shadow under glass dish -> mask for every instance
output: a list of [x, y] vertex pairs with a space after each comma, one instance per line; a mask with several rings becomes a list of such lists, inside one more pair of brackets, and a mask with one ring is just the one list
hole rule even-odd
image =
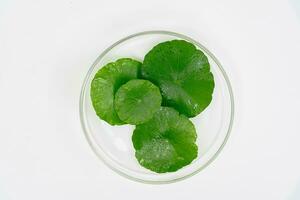
[[[135, 34], [127, 37], [117, 42], [104, 51], [96, 60], [88, 72], [83, 84], [80, 99], [80, 117], [82, 126], [86, 137], [93, 150], [100, 159], [108, 166], [116, 172], [126, 177], [136, 181], [155, 184], [162, 183], [169, 183], [184, 179], [202, 170], [214, 160], [225, 144], [228, 138], [233, 122], [234, 104], [232, 91], [229, 80], [224, 70], [219, 62], [212, 53], [208, 51], [205, 47], [196, 41], [186, 36], [177, 33], [165, 31], [148, 31]], [[132, 125], [112, 126], [99, 118], [94, 111], [90, 97], [90, 88], [92, 79], [98, 70], [107, 63], [112, 62], [118, 59], [127, 57], [142, 61], [147, 52], [159, 43], [175, 39], [185, 40], [192, 43], [199, 49], [204, 52], [208, 58], [215, 81], [215, 87], [212, 101], [208, 107], [201, 113], [197, 116], [191, 119], [195, 126], [197, 133], [198, 157], [189, 165], [175, 172], [159, 174], [144, 168], [140, 165], [135, 157], [135, 151], [131, 139], [134, 128]]]

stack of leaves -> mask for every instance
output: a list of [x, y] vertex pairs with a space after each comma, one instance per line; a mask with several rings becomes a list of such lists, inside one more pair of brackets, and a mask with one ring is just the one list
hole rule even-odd
[[191, 163], [197, 156], [198, 148], [195, 142], [197, 137], [195, 127], [188, 117], [194, 117], [201, 113], [211, 102], [214, 88], [214, 80], [213, 75], [210, 71], [210, 66], [207, 58], [203, 52], [199, 50], [192, 44], [183, 40], [173, 40], [158, 44], [146, 54], [143, 63], [129, 58], [123, 58], [108, 64], [101, 68], [96, 74], [91, 84], [91, 95], [92, 103], [97, 115], [102, 119], [112, 125], [132, 124], [136, 126], [132, 136], [133, 145], [136, 151], [135, 155], [139, 163], [144, 167], [158, 173], [173, 172]]

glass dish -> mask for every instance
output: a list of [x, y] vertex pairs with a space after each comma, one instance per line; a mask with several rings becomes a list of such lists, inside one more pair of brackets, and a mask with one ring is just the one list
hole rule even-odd
[[[80, 99], [80, 117], [82, 126], [87, 140], [95, 154], [109, 167], [116, 172], [130, 179], [137, 181], [156, 184], [163, 183], [169, 183], [181, 180], [191, 176], [202, 170], [214, 160], [223, 148], [228, 138], [233, 123], [234, 107], [233, 95], [229, 80], [221, 64], [211, 52], [198, 42], [184, 35], [167, 31], [147, 31], [131, 35], [120, 40], [105, 50], [96, 60], [89, 70], [83, 84]], [[134, 154], [135, 152], [131, 140], [131, 136], [134, 129], [133, 125], [112, 126], [97, 117], [93, 108], [90, 97], [90, 88], [91, 82], [95, 74], [102, 66], [119, 58], [128, 57], [142, 61], [145, 55], [152, 47], [161, 42], [176, 39], [182, 39], [193, 43], [196, 47], [204, 52], [208, 58], [215, 81], [215, 87], [211, 104], [199, 115], [195, 118], [191, 118], [196, 128], [197, 132], [198, 157], [189, 165], [175, 172], [159, 174], [151, 171], [142, 167], [137, 161]]]

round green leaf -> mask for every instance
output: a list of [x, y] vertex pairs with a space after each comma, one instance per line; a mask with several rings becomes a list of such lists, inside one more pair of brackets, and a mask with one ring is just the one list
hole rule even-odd
[[121, 120], [120, 120], [114, 108], [114, 98], [115, 94], [119, 87], [129, 81], [129, 80], [138, 78], [139, 70], [140, 72], [141, 63], [132, 59], [128, 58], [118, 59], [116, 62], [109, 63], [100, 69], [96, 74], [91, 84], [91, 88], [90, 92], [92, 103], [97, 115], [102, 119], [112, 125], [120, 125], [125, 123]]
[[115, 95], [115, 108], [120, 119], [125, 122], [136, 125], [143, 123], [147, 121], [152, 118], [154, 113], [158, 111], [161, 105], [162, 98], [158, 87], [153, 84], [149, 81], [136, 79], [137, 80], [132, 80], [121, 86]]
[[191, 163], [197, 156], [198, 147], [195, 143], [197, 137], [195, 128], [192, 122], [185, 116], [180, 114], [172, 108], [165, 107], [161, 107], [159, 111], [155, 113], [152, 119], [145, 123], [140, 125], [137, 125], [132, 137], [133, 144], [136, 151], [135, 155], [139, 163], [146, 168], [159, 173], [170, 172], [176, 171], [181, 168]]
[[210, 66], [207, 58], [202, 51], [198, 50], [193, 44], [183, 40], [174, 40], [161, 43], [157, 45], [145, 56], [143, 65], [142, 66], [142, 76], [159, 86], [163, 97], [163, 105], [173, 107], [183, 114], [189, 117], [193, 117], [197, 115], [205, 109], [210, 104], [214, 87], [214, 80], [213, 75], [210, 71]]

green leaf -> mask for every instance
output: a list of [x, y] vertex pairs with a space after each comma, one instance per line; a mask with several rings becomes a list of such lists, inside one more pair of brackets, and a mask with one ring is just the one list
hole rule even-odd
[[181, 113], [189, 117], [193, 117], [197, 115], [205, 109], [210, 104], [214, 87], [214, 80], [213, 75], [210, 71], [210, 66], [207, 58], [202, 51], [198, 50], [193, 44], [183, 40], [174, 40], [161, 43], [157, 45], [145, 56], [143, 65], [142, 66], [142, 76], [147, 79], [158, 85], [162, 93], [163, 99], [163, 105], [173, 107]]
[[97, 115], [102, 119], [112, 125], [120, 125], [125, 123], [121, 120], [120, 120], [114, 108], [114, 97], [116, 92], [120, 86], [128, 82], [129, 80], [138, 78], [138, 75], [140, 71], [141, 63], [132, 59], [128, 58], [118, 59], [116, 62], [109, 63], [100, 69], [96, 74], [91, 84], [91, 88], [90, 92], [92, 103]]
[[161, 107], [159, 111], [155, 113], [152, 119], [145, 123], [140, 125], [137, 125], [132, 137], [133, 144], [136, 151], [135, 155], [139, 163], [146, 168], [159, 173], [170, 172], [176, 171], [192, 162], [197, 156], [198, 147], [195, 143], [197, 137], [195, 128], [192, 122], [185, 116], [180, 114], [172, 108], [165, 107]]
[[154, 113], [158, 111], [161, 105], [162, 98], [158, 87], [153, 84], [149, 81], [136, 79], [137, 80], [132, 80], [121, 86], [115, 95], [115, 108], [120, 119], [125, 122], [131, 124], [137, 125], [145, 122], [152, 118]]

